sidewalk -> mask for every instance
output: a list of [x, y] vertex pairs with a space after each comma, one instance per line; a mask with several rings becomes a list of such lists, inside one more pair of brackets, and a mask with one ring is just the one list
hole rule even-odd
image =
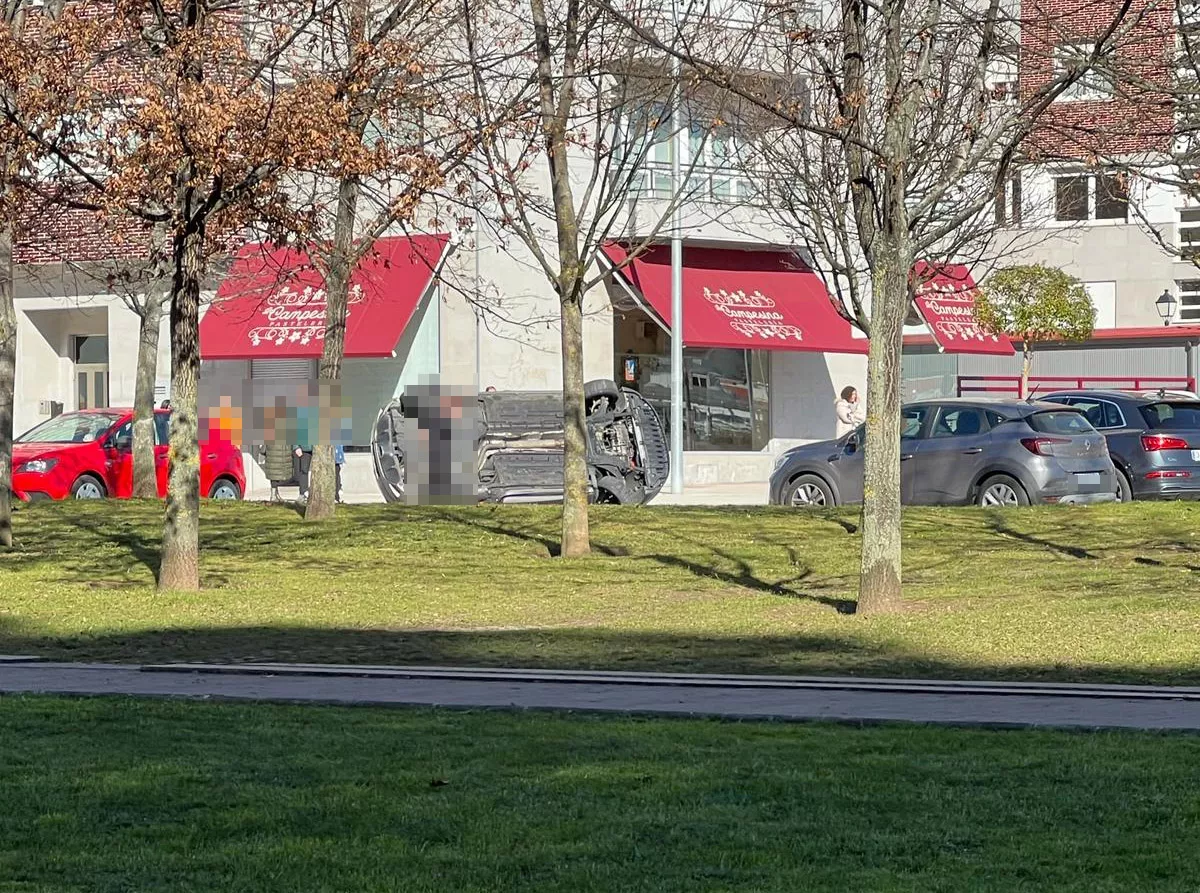
[[87, 695], [119, 695], [348, 704], [568, 710], [786, 720], [889, 721], [1005, 727], [1056, 727], [1200, 730], [1200, 688], [801, 677], [726, 676], [458, 668], [301, 665], [170, 665], [144, 666], [40, 662], [0, 656], [0, 692]]
[[[723, 505], [766, 505], [768, 500], [768, 484], [764, 482], [698, 485], [685, 488], [684, 494], [677, 495], [662, 491], [648, 504], [653, 506], [668, 505], [718, 506]], [[384, 502], [382, 495], [377, 491], [346, 492], [344, 501], [348, 504], [380, 504]], [[252, 501], [269, 501], [270, 493], [269, 489], [251, 489], [246, 495], [246, 499]], [[293, 501], [299, 496], [296, 487], [282, 488], [281, 495], [286, 500]]]

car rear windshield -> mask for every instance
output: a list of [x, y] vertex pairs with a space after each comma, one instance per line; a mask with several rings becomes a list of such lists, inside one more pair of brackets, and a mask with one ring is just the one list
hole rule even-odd
[[102, 437], [120, 417], [116, 414], [96, 413], [73, 413], [58, 416], [44, 422], [17, 438], [16, 443], [91, 443]]
[[1143, 406], [1139, 409], [1149, 429], [1156, 430], [1200, 429], [1200, 402], [1192, 401], [1164, 401]]
[[1027, 418], [1027, 422], [1034, 431], [1047, 434], [1073, 435], [1093, 433], [1095, 430], [1081, 412], [1061, 410], [1035, 412]]

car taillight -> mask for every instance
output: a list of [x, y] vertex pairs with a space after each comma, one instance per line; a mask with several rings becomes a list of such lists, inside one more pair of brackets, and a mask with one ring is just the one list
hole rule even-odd
[[1190, 472], [1185, 470], [1165, 470], [1163, 471], [1154, 471], [1150, 472], [1145, 475], [1146, 479], [1152, 479], [1190, 478]]
[[1043, 456], [1054, 456], [1054, 444], [1070, 444], [1070, 440], [1062, 438], [1044, 437], [1039, 438], [1025, 438], [1020, 441], [1023, 447], [1032, 453]]
[[1142, 448], [1148, 452], [1171, 450], [1188, 450], [1189, 446], [1188, 441], [1182, 438], [1158, 434], [1146, 434], [1141, 437]]

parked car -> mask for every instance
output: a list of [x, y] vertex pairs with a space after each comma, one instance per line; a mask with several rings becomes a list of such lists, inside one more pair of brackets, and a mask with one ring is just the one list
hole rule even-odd
[[[904, 405], [901, 447], [901, 490], [904, 504], [1011, 506], [1053, 503], [1078, 504], [1116, 501], [1119, 482], [1103, 438], [1079, 411], [1055, 403], [949, 398]], [[772, 503], [802, 507], [859, 503], [863, 497], [864, 425], [839, 439], [793, 448], [780, 457], [771, 478], [770, 494]]]
[[1147, 499], [1200, 498], [1200, 400], [1166, 391], [1144, 393], [1095, 390], [1058, 391], [1044, 396], [1043, 400], [1070, 406], [1084, 413], [1093, 427], [1105, 435], [1110, 453], [1120, 475], [1121, 499]]
[[[13, 450], [13, 491], [17, 498], [26, 502], [46, 499], [85, 498], [128, 498], [132, 495], [133, 473], [133, 414], [131, 410], [97, 409], [61, 414], [42, 423], [15, 439]], [[212, 438], [200, 444], [200, 494], [216, 499], [240, 499], [245, 491], [245, 478], [241, 450], [227, 439]], [[168, 467], [168, 434], [170, 410], [155, 411], [155, 457], [159, 497], [166, 496]]]
[[[563, 408], [561, 391], [488, 391], [478, 395], [478, 413], [474, 449], [476, 460], [476, 498], [482, 502], [561, 502], [563, 494]], [[640, 505], [652, 499], [666, 482], [670, 462], [668, 442], [657, 413], [641, 394], [602, 378], [585, 384], [589, 497], [592, 501]], [[378, 417], [372, 447], [375, 475], [382, 494], [387, 502], [404, 501], [409, 484], [405, 440], [415, 410], [400, 398], [386, 405]]]

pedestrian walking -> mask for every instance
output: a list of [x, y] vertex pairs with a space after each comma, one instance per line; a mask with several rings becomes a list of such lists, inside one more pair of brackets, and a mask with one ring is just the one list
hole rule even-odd
[[865, 412], [857, 391], [853, 386], [847, 386], [841, 391], [840, 398], [835, 402], [836, 424], [836, 437], [839, 438], [856, 429], [865, 422]]
[[342, 503], [344, 498], [342, 480], [342, 471], [345, 460], [345, 453], [343, 445], [339, 444], [334, 446], [335, 475], [335, 498], [337, 503]]

